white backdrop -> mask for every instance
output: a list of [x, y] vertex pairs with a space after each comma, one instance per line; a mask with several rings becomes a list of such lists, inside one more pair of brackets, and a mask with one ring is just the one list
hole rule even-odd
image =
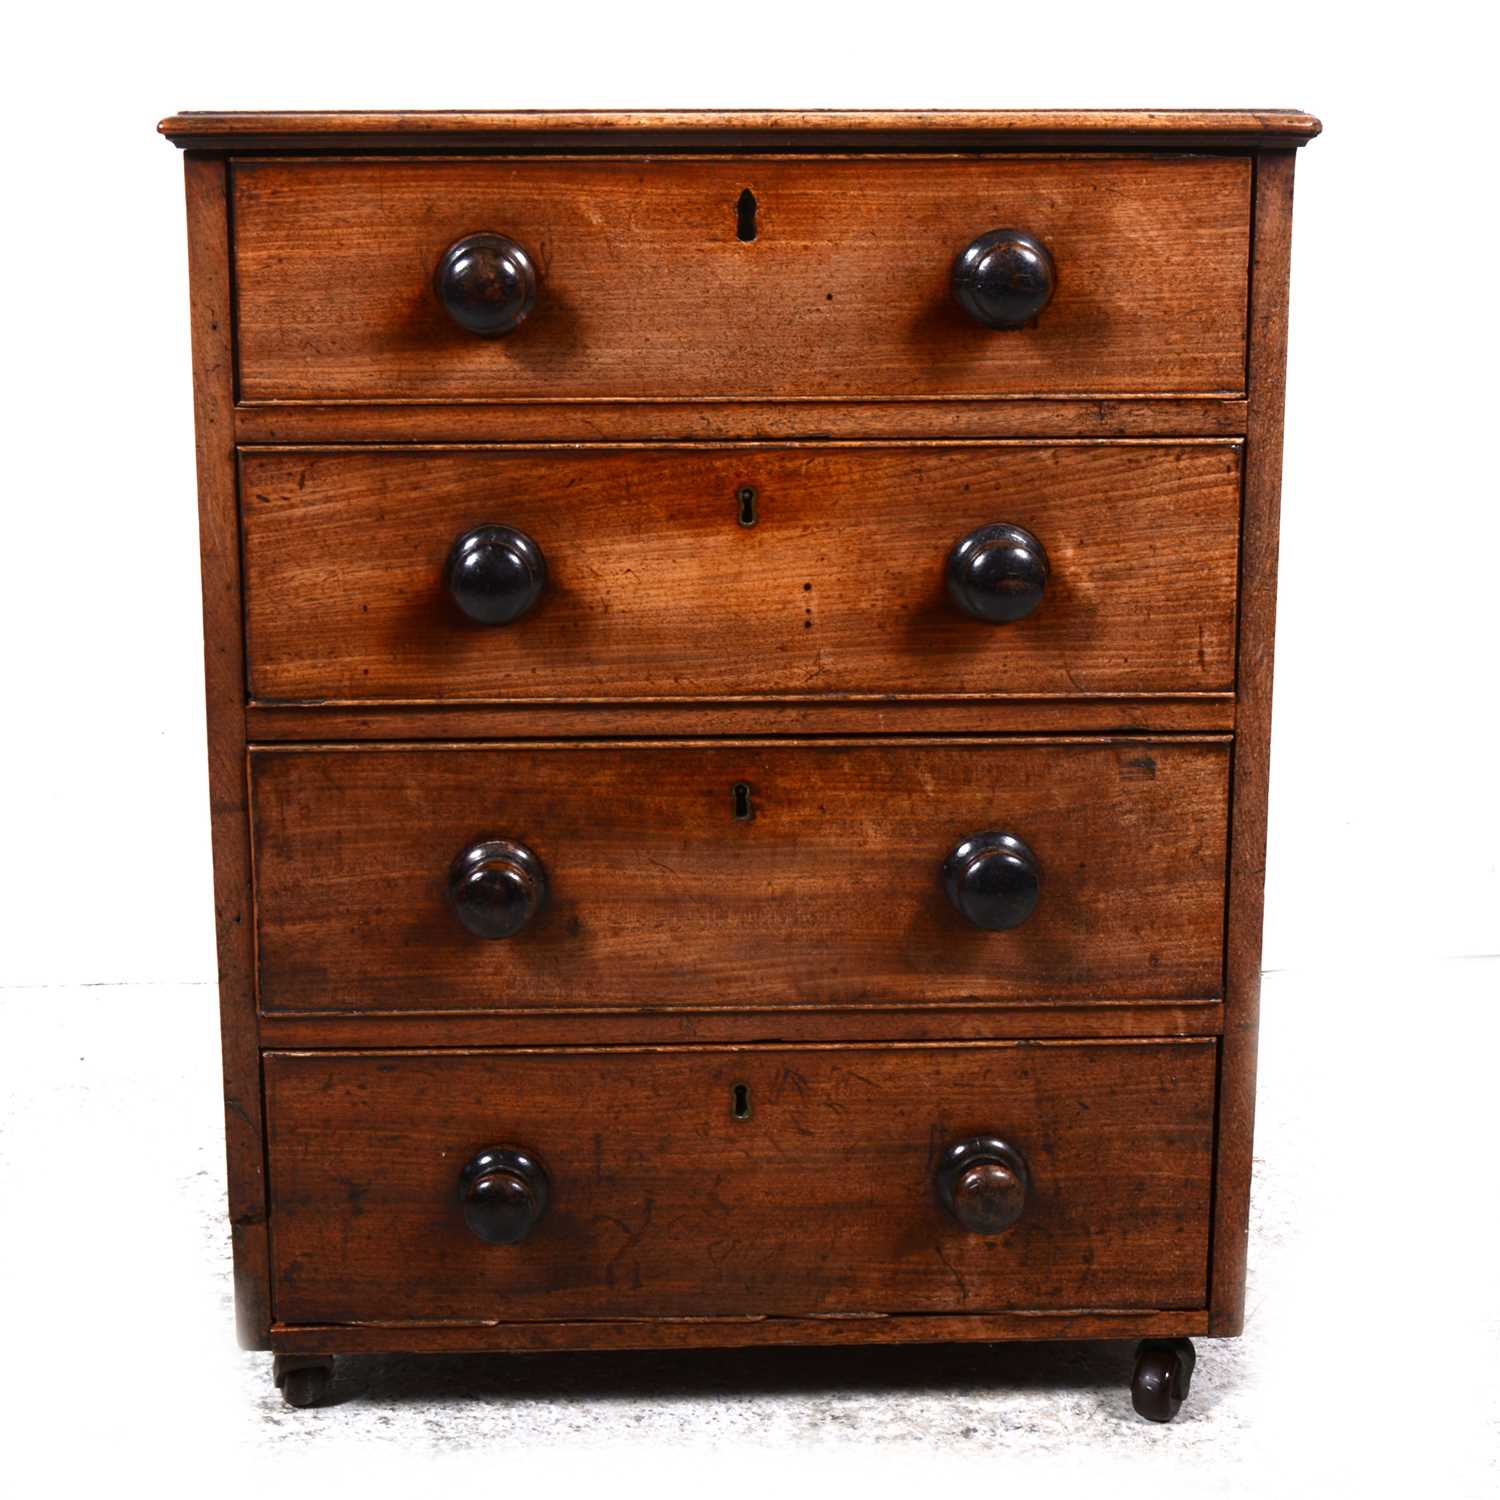
[[441, 12], [373, 4], [348, 8], [267, 3], [239, 22], [202, 5], [155, 5], [149, 36], [115, 10], [89, 23], [86, 65], [57, 75], [11, 151], [6, 326], [10, 477], [3, 568], [5, 696], [15, 714], [5, 739], [2, 985], [202, 979], [213, 975], [180, 161], [151, 128], [170, 109], [368, 105], [807, 106], [1289, 105], [1320, 113], [1328, 129], [1299, 156], [1265, 966], [1330, 965], [1373, 946], [1404, 956], [1500, 953], [1500, 779], [1495, 774], [1497, 492], [1492, 460], [1494, 159], [1488, 126], [1461, 113], [1485, 91], [1462, 80], [1488, 49], [1439, 24], [1446, 7], [1427, 6], [1421, 45], [1371, 7], [1070, 6], [1033, 22], [1050, 41], [1004, 62], [1006, 25], [965, 45], [963, 15], [934, 7], [915, 38], [883, 6], [574, 6], [533, 10], [534, 37], [512, 57], [440, 42]]
[[516, 50], [444, 39], [443, 12], [384, 4], [323, 7], [271, 2], [244, 11], [185, 4], [103, 10], [75, 36], [44, 36], [11, 57], [30, 109], [14, 106], [6, 264], [7, 507], [0, 608], [5, 619], [5, 847], [0, 986], [205, 979], [213, 975], [180, 162], [152, 126], [176, 108], [546, 105], [724, 107], [1045, 107], [1049, 105], [1289, 105], [1321, 114], [1328, 130], [1299, 156], [1265, 966], [1339, 965], [1350, 952], [1453, 957], [1500, 952], [1500, 807], [1494, 738], [1500, 514], [1494, 460], [1494, 155], [1477, 68], [1492, 49], [1456, 25], [1462, 7], [1426, 6], [1418, 37], [1374, 6], [1069, 6], [1016, 25], [947, 7], [691, 5], [533, 7]]
[[272, 3], [244, 10], [180, 4], [114, 8], [12, 54], [25, 109], [14, 108], [6, 244], [7, 489], [0, 608], [4, 616], [3, 933], [0, 986], [208, 979], [213, 976], [183, 221], [179, 157], [152, 129], [171, 109], [320, 106], [836, 106], [1287, 105], [1320, 113], [1327, 131], [1299, 156], [1265, 966], [1339, 965], [1350, 952], [1408, 957], [1500, 953], [1500, 779], [1495, 774], [1497, 486], [1492, 450], [1495, 160], [1478, 67], [1491, 50], [1443, 4], [1387, 17], [1380, 6], [1068, 5], [1023, 24], [952, 7], [640, 5], [533, 7], [514, 50], [429, 8]]

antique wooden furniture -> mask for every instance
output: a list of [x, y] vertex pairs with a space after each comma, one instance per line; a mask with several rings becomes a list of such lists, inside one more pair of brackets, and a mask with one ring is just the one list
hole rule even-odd
[[955, 114], [187, 114], [160, 127], [186, 152], [209, 722], [231, 1211], [241, 1340], [277, 1352], [276, 1381], [295, 1405], [320, 1399], [339, 1351], [533, 1350], [1061, 1338], [1139, 1338], [1135, 1409], [1163, 1421], [1182, 1403], [1197, 1336], [1241, 1329], [1249, 1194], [1293, 157], [1318, 122], [1286, 112]]

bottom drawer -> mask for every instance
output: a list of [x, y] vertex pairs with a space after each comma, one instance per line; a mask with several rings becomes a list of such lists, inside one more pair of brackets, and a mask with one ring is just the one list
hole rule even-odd
[[[554, 1320], [609, 1317], [959, 1312], [1202, 1306], [1206, 1294], [1215, 1043], [1203, 1041], [632, 1049], [403, 1054], [275, 1053], [265, 1056], [275, 1314], [283, 1322]], [[484, 1148], [501, 1148], [465, 1179], [464, 1170]]]

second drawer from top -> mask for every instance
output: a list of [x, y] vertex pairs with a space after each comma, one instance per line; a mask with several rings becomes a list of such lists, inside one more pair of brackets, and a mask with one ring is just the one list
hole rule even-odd
[[555, 702], [756, 698], [1109, 697], [1226, 693], [1233, 689], [1241, 449], [1235, 441], [650, 447], [272, 448], [240, 454], [250, 695], [259, 702], [376, 701]]

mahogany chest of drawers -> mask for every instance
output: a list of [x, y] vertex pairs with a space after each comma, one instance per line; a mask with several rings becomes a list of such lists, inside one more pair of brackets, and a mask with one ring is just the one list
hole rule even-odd
[[957, 114], [190, 114], [162, 123], [186, 156], [212, 798], [230, 1192], [241, 1342], [275, 1351], [277, 1383], [296, 1405], [322, 1398], [336, 1353], [1136, 1337], [1135, 1409], [1164, 1421], [1187, 1392], [1194, 1335], [1234, 1335], [1242, 1322], [1251, 1150], [1293, 154], [1320, 127], [1301, 113], [1029, 113]]

